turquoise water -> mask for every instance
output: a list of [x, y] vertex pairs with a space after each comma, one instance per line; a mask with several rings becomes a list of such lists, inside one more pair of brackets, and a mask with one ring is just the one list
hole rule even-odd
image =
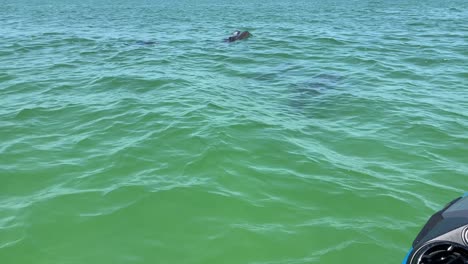
[[[422, 225], [432, 213], [468, 189], [468, 2], [463, 0], [447, 1], [293, 1], [193, 1], [80, 1], [38, 0], [34, 1], [1, 1], [0, 27], [0, 262], [5, 264], [152, 263], [253, 263], [257, 264], [342, 263], [399, 263]], [[230, 44], [221, 41], [237, 29], [251, 31], [253, 38]], [[156, 41], [155, 45], [143, 45], [140, 41]]]

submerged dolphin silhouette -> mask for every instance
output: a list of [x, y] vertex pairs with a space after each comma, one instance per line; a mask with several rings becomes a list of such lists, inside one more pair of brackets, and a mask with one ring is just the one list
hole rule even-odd
[[238, 40], [242, 40], [248, 38], [253, 35], [250, 32], [246, 31], [240, 32], [242, 31], [235, 31], [232, 36], [231, 36], [223, 41], [228, 42], [233, 42]]
[[154, 45], [158, 43], [155, 41], [143, 41], [139, 40], [135, 42], [137, 43], [135, 44], [140, 45]]

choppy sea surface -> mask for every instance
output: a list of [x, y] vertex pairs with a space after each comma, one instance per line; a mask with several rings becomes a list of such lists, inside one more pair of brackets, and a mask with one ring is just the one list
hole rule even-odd
[[[464, 0], [435, 1], [337, 0], [203, 0], [149, 1], [65, 0], [0, 1], [0, 264], [230, 263], [234, 264], [369, 263], [400, 263], [416, 235], [431, 214], [468, 189], [468, 2]], [[237, 29], [251, 31], [252, 38], [230, 44], [222, 41]]]

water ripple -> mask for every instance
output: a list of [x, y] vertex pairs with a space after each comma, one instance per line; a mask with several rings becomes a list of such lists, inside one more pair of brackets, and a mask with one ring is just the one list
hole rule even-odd
[[[29, 263], [46, 259], [51, 263], [115, 262], [182, 262], [209, 263], [221, 260], [228, 263], [336, 263], [340, 261], [374, 263], [402, 257], [427, 216], [466, 190], [468, 108], [466, 91], [467, 75], [466, 23], [468, 14], [459, 0], [445, 2], [429, 1], [422, 6], [412, 1], [350, 1], [241, 2], [181, 1], [170, 3], [139, 1], [129, 4], [124, 1], [95, 3], [87, 0], [80, 2], [5, 3], [0, 11], [0, 177], [0, 259], [13, 263]], [[234, 29], [253, 32], [250, 39], [233, 43], [222, 42]]]

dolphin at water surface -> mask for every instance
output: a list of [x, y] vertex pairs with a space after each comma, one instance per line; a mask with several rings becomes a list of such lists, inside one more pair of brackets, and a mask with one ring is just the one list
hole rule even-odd
[[233, 42], [238, 40], [242, 40], [248, 38], [253, 35], [250, 32], [246, 31], [240, 32], [242, 31], [235, 31], [230, 37], [224, 40], [226, 42]]

